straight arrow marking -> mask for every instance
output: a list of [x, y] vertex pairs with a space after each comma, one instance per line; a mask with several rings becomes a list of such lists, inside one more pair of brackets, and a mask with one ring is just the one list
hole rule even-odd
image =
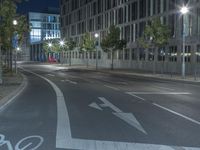
[[103, 111], [103, 110], [99, 105], [95, 103], [91, 103], [89, 106], [93, 108], [97, 109], [101, 111]]
[[141, 125], [137, 120], [133, 114], [131, 113], [113, 113], [114, 115], [123, 120], [130, 125], [134, 127], [140, 131], [147, 135], [147, 133]]

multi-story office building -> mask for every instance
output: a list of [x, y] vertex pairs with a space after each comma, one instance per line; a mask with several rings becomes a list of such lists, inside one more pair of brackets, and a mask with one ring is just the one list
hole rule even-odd
[[[186, 39], [185, 52], [186, 72], [191, 73], [199, 69], [200, 61], [200, 0], [60, 0], [61, 12], [61, 33], [63, 38], [72, 38], [78, 42], [80, 42], [81, 36], [86, 32], [90, 32], [92, 36], [96, 32], [100, 33], [101, 40], [106, 34], [110, 25], [114, 24], [120, 27], [121, 31], [121, 38], [124, 38], [128, 42], [127, 49], [116, 53], [115, 60], [115, 67], [126, 68], [140, 69], [149, 71], [153, 69], [153, 61], [156, 61], [156, 68], [157, 72], [161, 71], [178, 73], [181, 72], [183, 43], [183, 24], [185, 24], [185, 33]], [[138, 38], [142, 36], [146, 24], [155, 17], [159, 17], [163, 23], [168, 25], [171, 30], [171, 39], [167, 45], [156, 53], [151, 49], [144, 49], [139, 46], [138, 42]], [[108, 67], [110, 63], [110, 55], [108, 54], [102, 53], [103, 55], [99, 61], [100, 66]], [[184, 23], [183, 21], [183, 17], [179, 10], [184, 5], [189, 8], [189, 13], [185, 15]], [[78, 56], [78, 54], [74, 54], [74, 62], [78, 60], [80, 64], [84, 60], [85, 56]], [[90, 60], [91, 64], [93, 63], [95, 55], [93, 55]]]
[[49, 8], [47, 12], [43, 13], [33, 12], [29, 12], [28, 18], [30, 27], [31, 28], [30, 37], [30, 41], [31, 47], [30, 52], [31, 56], [31, 60], [36, 61], [44, 61], [45, 59], [45, 55], [43, 50], [42, 47], [44, 41], [47, 40], [55, 39], [60, 38], [60, 19], [59, 10], [55, 11], [55, 9]]

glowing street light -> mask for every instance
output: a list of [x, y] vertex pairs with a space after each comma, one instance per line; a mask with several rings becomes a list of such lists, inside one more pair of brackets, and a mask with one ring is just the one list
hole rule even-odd
[[185, 6], [183, 6], [180, 10], [180, 12], [183, 16], [183, 47], [182, 52], [183, 50], [182, 59], [182, 78], [185, 78], [185, 31], [186, 25], [184, 19], [185, 21], [185, 17], [188, 12], [189, 12], [189, 8]]
[[96, 32], [94, 36], [96, 37], [94, 38], [96, 38], [100, 37], [99, 36], [98, 32], [97, 34]]
[[48, 47], [52, 47], [52, 43], [48, 43]]
[[17, 51], [20, 51], [20, 49], [21, 48], [17, 47]]
[[13, 24], [15, 27], [18, 23], [16, 19], [13, 20]]
[[62, 40], [58, 43], [60, 43], [60, 46], [64, 46], [64, 44], [65, 44], [63, 40]]
[[[96, 71], [98, 68], [98, 53], [97, 44], [96, 45]], [[96, 41], [99, 45], [99, 40], [100, 42], [99, 38], [99, 34], [98, 33], [95, 33], [95, 36], [94, 34]]]
[[183, 15], [188, 13], [189, 11], [188, 7], [184, 6], [180, 9], [181, 14], [183, 14]]

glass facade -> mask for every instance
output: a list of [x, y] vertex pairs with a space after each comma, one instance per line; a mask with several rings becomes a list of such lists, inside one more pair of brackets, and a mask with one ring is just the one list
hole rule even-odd
[[52, 39], [56, 38], [60, 38], [60, 20], [59, 15], [55, 14], [51, 14], [41, 13], [30, 12], [29, 15], [29, 23], [31, 28], [30, 37], [30, 42], [31, 44], [36, 42], [40, 42], [44, 40]]

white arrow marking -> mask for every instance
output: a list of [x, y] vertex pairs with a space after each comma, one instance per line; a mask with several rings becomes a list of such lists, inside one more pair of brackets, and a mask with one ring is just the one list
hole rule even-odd
[[[104, 103], [99, 105], [102, 107], [108, 107], [112, 109], [114, 111], [113, 114], [124, 121], [130, 125], [134, 127], [145, 134], [147, 134], [147, 133], [141, 125], [137, 120], [135, 116], [131, 113], [125, 113], [110, 102], [103, 97], [99, 97], [99, 99]], [[96, 103], [92, 103], [96, 108], [96, 106], [99, 107]], [[102, 110], [101, 107], [100, 109]], [[97, 105], [94, 105], [95, 104]]]
[[144, 133], [144, 134], [148, 134], [147, 133], [143, 128], [140, 123], [139, 123], [135, 117], [132, 113], [113, 113], [113, 114], [126, 122], [130, 125], [136, 128], [140, 131]]
[[99, 105], [95, 103], [91, 103], [89, 106], [93, 108], [97, 109], [101, 111], [104, 110], [99, 106], [97, 106]]

